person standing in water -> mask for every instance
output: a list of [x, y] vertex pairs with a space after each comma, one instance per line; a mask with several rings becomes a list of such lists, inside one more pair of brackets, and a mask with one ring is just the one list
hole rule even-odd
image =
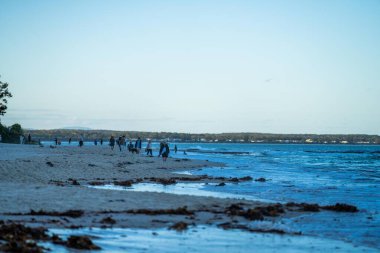
[[72, 138], [70, 137], [68, 141], [69, 145], [71, 144]]
[[176, 155], [178, 148], [177, 150], [177, 145], [176, 146], [175, 144], [174, 149]]
[[140, 153], [141, 148], [142, 144], [141, 139], [139, 136], [135, 143], [135, 148], [137, 149], [137, 153]]
[[100, 141], [100, 145], [103, 145], [103, 138], [101, 138]]
[[111, 150], [113, 150], [115, 145], [115, 139], [112, 135], [109, 141], [109, 145], [111, 146]]
[[153, 156], [152, 153], [152, 145], [151, 140], [148, 140], [147, 146], [146, 149], [147, 155], [152, 157]]
[[122, 143], [123, 141], [121, 136], [120, 136], [117, 141], [117, 145], [118, 145], [120, 151], [122, 151], [122, 146], [123, 144]]
[[162, 155], [163, 160], [165, 163], [168, 157], [170, 152], [169, 146], [166, 142], [163, 144]]
[[81, 148], [84, 144], [84, 140], [83, 135], [81, 135], [79, 141], [79, 145]]
[[164, 142], [162, 141], [161, 140], [160, 145], [158, 157], [160, 157], [162, 154], [164, 146]]

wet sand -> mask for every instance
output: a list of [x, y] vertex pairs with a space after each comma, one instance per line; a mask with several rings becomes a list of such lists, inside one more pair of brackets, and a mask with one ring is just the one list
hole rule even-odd
[[[117, 191], [98, 189], [87, 187], [92, 182], [98, 182], [111, 183], [115, 181], [138, 180], [154, 178], [165, 179], [178, 178], [178, 174], [172, 172], [212, 166], [222, 166], [224, 165], [205, 161], [170, 158], [165, 163], [159, 157], [147, 157], [142, 154], [138, 155], [118, 150], [111, 151], [108, 147], [60, 147], [55, 148], [23, 145], [0, 144], [0, 204], [0, 220], [21, 221], [28, 225], [41, 224], [47, 227], [94, 226], [107, 226], [148, 228], [155, 227], [166, 227], [170, 224], [180, 221], [187, 220], [193, 224], [207, 224], [237, 220], [244, 221], [242, 217], [230, 217], [222, 214], [226, 207], [236, 203], [252, 208], [263, 205], [263, 203], [252, 201], [185, 195], [180, 196], [173, 194], [145, 192]], [[127, 211], [144, 209], [161, 210], [184, 208], [197, 212], [192, 215], [168, 215], [164, 213], [157, 215], [127, 213]], [[80, 210], [85, 213], [77, 218], [42, 215], [28, 215], [32, 210], [37, 211], [42, 210], [46, 212], [61, 212], [71, 210]], [[115, 220], [116, 224], [108, 224], [101, 220], [111, 216]], [[192, 178], [191, 174], [180, 176], [186, 178]]]

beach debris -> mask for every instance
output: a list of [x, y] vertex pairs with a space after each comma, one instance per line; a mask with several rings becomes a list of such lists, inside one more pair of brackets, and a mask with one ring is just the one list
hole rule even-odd
[[57, 186], [65, 186], [65, 182], [57, 180], [50, 180], [49, 183], [51, 184], [55, 184]]
[[121, 168], [127, 165], [130, 165], [134, 163], [127, 161], [125, 162], [120, 162], [116, 164], [116, 168], [117, 167]]
[[51, 236], [51, 240], [53, 244], [64, 245], [67, 243], [61, 238], [57, 235], [55, 234], [54, 234]]
[[233, 204], [231, 205], [225, 209], [225, 213], [228, 215], [233, 216], [240, 216], [244, 217], [249, 220], [263, 220], [264, 216], [275, 217], [279, 215], [280, 213], [284, 213], [285, 212], [282, 205], [281, 204], [277, 204], [259, 207], [257, 207], [250, 209], [245, 209], [239, 205], [237, 204]]
[[233, 204], [231, 205], [225, 209], [225, 213], [228, 215], [233, 216], [240, 216], [244, 217], [249, 220], [263, 220], [264, 218], [263, 214], [259, 211], [254, 209], [248, 209], [246, 210], [237, 204]]
[[100, 250], [101, 248], [93, 243], [91, 239], [87, 236], [79, 236], [71, 235], [67, 240], [66, 246], [70, 248], [81, 249], [96, 250]]
[[193, 215], [194, 213], [193, 211], [189, 211], [185, 205], [184, 207], [180, 207], [176, 209], [159, 209], [155, 210], [147, 209], [140, 209], [128, 210], [127, 213], [136, 214], [156, 215], [166, 215], [164, 214], [171, 215]]
[[238, 229], [250, 232], [257, 233], [272, 233], [279, 234], [283, 235], [284, 234], [301, 235], [301, 232], [287, 232], [283, 230], [277, 229], [271, 229], [253, 228], [246, 226], [248, 225], [237, 224], [233, 224], [229, 222], [225, 222], [227, 223], [223, 223], [216, 225], [219, 227], [226, 230], [231, 229]]
[[62, 216], [74, 218], [78, 218], [82, 216], [84, 213], [84, 211], [80, 210], [70, 210], [63, 212], [58, 212], [54, 211], [50, 212], [42, 210], [36, 211], [35, 212], [32, 208], [30, 212], [30, 213], [23, 214], [21, 215], [25, 215], [44, 216]]
[[46, 164], [51, 167], [54, 167], [54, 164], [52, 162], [48, 161], [47, 160]]
[[239, 181], [251, 181], [254, 179], [250, 176], [247, 176], [239, 178]]
[[255, 210], [257, 210], [261, 212], [264, 216], [269, 216], [273, 217], [277, 216], [281, 213], [284, 213], [283, 205], [278, 203], [279, 204], [270, 205], [262, 207], [256, 207]]
[[21, 224], [17, 224], [11, 223], [13, 224], [2, 224], [0, 227], [0, 242], [5, 241], [4, 245], [0, 243], [0, 251], [5, 252], [27, 252], [40, 253], [44, 252], [45, 248], [37, 245], [36, 240], [48, 240], [49, 236], [46, 234], [47, 230], [41, 227], [33, 228], [27, 227]]
[[71, 181], [72, 186], [73, 185], [77, 185], [77, 186], [81, 184], [76, 180], [71, 178], [69, 178], [68, 181]]
[[259, 178], [254, 180], [257, 182], [266, 182], [267, 180], [265, 178], [261, 177]]
[[127, 180], [123, 181], [115, 181], [113, 182], [115, 186], [116, 185], [127, 187], [131, 187], [134, 182], [133, 180]]
[[188, 229], [188, 224], [184, 222], [178, 222], [176, 223], [168, 228], [170, 229], [168, 230], [176, 230], [177, 232], [181, 232]]
[[334, 205], [323, 206], [320, 208], [327, 210], [339, 212], [358, 212], [358, 208], [355, 206], [347, 204], [341, 203], [337, 203]]
[[295, 209], [297, 210], [292, 209], [292, 211], [300, 211], [317, 212], [321, 209], [332, 211], [341, 212], [358, 212], [358, 208], [355, 206], [342, 203], [336, 203], [335, 205], [319, 206], [318, 204], [298, 203], [290, 202], [286, 204], [287, 209], [288, 208], [294, 208], [295, 207], [299, 209]]
[[299, 209], [295, 209], [297, 210], [291, 209], [294, 211], [300, 211], [315, 212], [319, 212], [320, 210], [320, 206], [318, 204], [300, 203], [298, 203], [290, 202], [285, 205], [288, 209], [289, 208], [295, 207]]
[[101, 223], [106, 224], [116, 224], [116, 220], [115, 220], [111, 217], [105, 217], [107, 218], [103, 218], [101, 221]]
[[173, 178], [167, 178], [169, 179], [163, 178], [158, 178], [152, 177], [151, 176], [150, 181], [162, 184], [164, 185], [168, 185], [175, 184], [177, 183], [175, 179]]
[[94, 186], [99, 186], [107, 184], [104, 182], [96, 181], [92, 181], [88, 183], [89, 185]]

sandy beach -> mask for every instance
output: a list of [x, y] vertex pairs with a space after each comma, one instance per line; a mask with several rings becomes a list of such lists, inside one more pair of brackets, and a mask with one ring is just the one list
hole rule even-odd
[[[147, 192], [117, 191], [105, 190], [88, 187], [91, 182], [104, 183], [111, 183], [115, 181], [140, 180], [155, 178], [160, 179], [181, 178], [185, 179], [195, 177], [190, 175], [179, 175], [172, 172], [212, 166], [224, 166], [206, 161], [202, 161], [172, 158], [165, 162], [156, 157], [146, 157], [142, 155], [133, 155], [126, 152], [112, 151], [106, 147], [85, 147], [81, 148], [65, 147], [52, 148], [27, 145], [21, 145], [1, 144], [0, 167], [0, 200], [2, 204], [0, 208], [0, 220], [9, 220], [20, 221], [30, 224], [42, 224], [49, 227], [92, 226], [104, 226], [103, 218], [111, 216], [115, 219], [118, 227], [135, 227], [146, 228], [167, 226], [171, 223], [180, 221], [186, 218], [194, 224], [205, 224], [232, 220], [229, 216], [217, 214], [218, 212], [222, 214], [226, 207], [238, 202], [250, 208], [265, 205], [259, 202], [207, 197]], [[194, 215], [158, 215], [151, 215], [127, 213], [127, 211], [143, 209], [158, 210], [178, 209], [184, 207], [192, 212], [196, 211]], [[38, 215], [26, 215], [32, 210], [37, 211], [42, 210], [48, 212], [61, 212], [71, 210], [80, 210], [85, 213], [78, 218], [67, 218], [58, 221], [50, 216]], [[234, 216], [234, 220], [245, 219]], [[205, 184], [211, 179], [204, 179]]]

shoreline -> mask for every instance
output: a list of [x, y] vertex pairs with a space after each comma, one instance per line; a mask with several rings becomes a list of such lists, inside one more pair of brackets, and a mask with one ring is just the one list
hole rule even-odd
[[[159, 183], [164, 184], [197, 182], [208, 183], [223, 183], [229, 180], [238, 184], [242, 179], [201, 177], [194, 175], [180, 174], [176, 172], [213, 167], [224, 167], [224, 164], [207, 161], [171, 158], [166, 163], [156, 157], [148, 157], [141, 155], [132, 155], [125, 150], [121, 152], [117, 150], [112, 151], [106, 146], [97, 148], [91, 147], [69, 147], [59, 146], [55, 148], [13, 144], [0, 144], [1, 153], [0, 158], [0, 221], [8, 221], [5, 223], [17, 223], [33, 227], [42, 226], [46, 228], [66, 228], [70, 229], [95, 227], [102, 228], [126, 228], [149, 229], [169, 228], [185, 222], [185, 228], [179, 226], [178, 231], [192, 226], [210, 225], [229, 230], [234, 229], [257, 233], [300, 235], [300, 231], [288, 231], [276, 228], [276, 224], [283, 218], [295, 217], [306, 213], [325, 210], [338, 211], [347, 211], [334, 206], [329, 209], [325, 207], [311, 204], [276, 204], [242, 199], [181, 195], [167, 193], [107, 190], [88, 187], [93, 181], [102, 184], [121, 182], [126, 183]], [[262, 221], [272, 223], [272, 228], [252, 228], [252, 221]]]

